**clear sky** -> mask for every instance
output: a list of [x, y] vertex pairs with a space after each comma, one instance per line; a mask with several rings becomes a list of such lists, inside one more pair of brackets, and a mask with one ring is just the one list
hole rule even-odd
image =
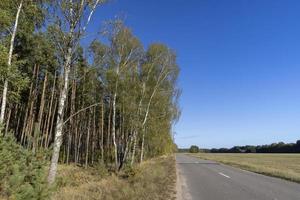
[[175, 128], [176, 143], [181, 147], [188, 147], [193, 143], [203, 148], [220, 147], [230, 147], [236, 145], [255, 144], [266, 144], [279, 141], [288, 142], [294, 142], [300, 138], [300, 0], [294, 0], [135, 0], [112, 0], [109, 4], [99, 9], [89, 29], [89, 37], [93, 37], [93, 33], [97, 32], [103, 20], [110, 19], [117, 15], [123, 17], [126, 23], [146, 46], [152, 42], [163, 42], [176, 51], [181, 69], [179, 84], [183, 91], [180, 103], [182, 110], [182, 116]]

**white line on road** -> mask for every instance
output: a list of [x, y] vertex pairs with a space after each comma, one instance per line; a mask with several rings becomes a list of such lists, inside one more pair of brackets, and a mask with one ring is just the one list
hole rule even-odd
[[219, 173], [219, 174], [227, 178], [231, 178], [229, 176], [224, 174], [220, 172]]

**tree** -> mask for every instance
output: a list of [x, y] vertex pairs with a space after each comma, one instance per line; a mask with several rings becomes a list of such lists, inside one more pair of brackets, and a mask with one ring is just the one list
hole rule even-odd
[[199, 153], [199, 147], [196, 145], [192, 145], [189, 150], [190, 153]]
[[[140, 85], [142, 85], [140, 95], [138, 111], [139, 115], [140, 122], [137, 124], [140, 124], [139, 130], [141, 134], [141, 145], [140, 162], [143, 162], [146, 127], [151, 115], [153, 121], [154, 118], [157, 125], [158, 124], [159, 116], [163, 115], [166, 119], [165, 124], [161, 124], [162, 126], [160, 130], [161, 134], [165, 131], [169, 134], [167, 138], [171, 137], [170, 132], [172, 132], [171, 127], [172, 122], [176, 120], [179, 116], [179, 110], [177, 104], [177, 99], [176, 97], [179, 92], [178, 88], [176, 86], [176, 82], [179, 71], [176, 62], [176, 57], [173, 51], [166, 46], [162, 44], [151, 44], [149, 48], [146, 53], [145, 61], [141, 67], [141, 81]], [[168, 146], [172, 148], [172, 145], [168, 145], [164, 144], [162, 147]], [[160, 105], [158, 103], [159, 101]]]
[[[60, 96], [58, 102], [58, 110], [55, 131], [55, 136], [53, 152], [51, 160], [51, 164], [49, 170], [48, 182], [51, 184], [54, 182], [56, 174], [57, 169], [57, 165], [59, 157], [60, 148], [62, 143], [63, 119], [63, 114], [65, 106], [67, 96], [69, 81], [69, 76], [71, 68], [72, 62], [72, 58], [82, 35], [85, 31], [87, 26], [90, 21], [93, 14], [98, 5], [101, 3], [100, 0], [90, 1], [71, 1], [64, 0], [57, 2], [59, 5], [59, 9], [63, 15], [57, 15], [57, 20], [56, 25], [53, 29], [57, 35], [58, 40], [56, 42], [57, 45], [59, 45], [62, 56], [62, 70], [64, 71], [63, 76], [63, 86], [60, 92]], [[86, 13], [88, 13], [86, 19], [85, 17]], [[82, 23], [84, 25], [82, 28]]]

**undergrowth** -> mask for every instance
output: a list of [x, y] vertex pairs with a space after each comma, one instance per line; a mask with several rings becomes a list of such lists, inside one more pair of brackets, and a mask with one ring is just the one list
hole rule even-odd
[[47, 186], [46, 175], [46, 163], [42, 152], [36, 152], [35, 154], [28, 150], [17, 144], [14, 138], [9, 136], [0, 136], [0, 192], [0, 198], [4, 199], [23, 200], [43, 200], [48, 199], [50, 192]]
[[84, 169], [74, 165], [61, 165], [59, 169], [59, 182], [61, 186], [60, 190], [55, 194], [54, 199], [59, 200], [67, 200], [71, 199], [82, 200], [90, 200], [94, 199], [113, 200], [164, 200], [175, 199], [175, 183], [176, 179], [175, 164], [174, 156], [167, 156], [165, 157], [156, 158], [145, 162], [132, 168], [128, 167], [118, 174], [111, 174], [102, 167]]

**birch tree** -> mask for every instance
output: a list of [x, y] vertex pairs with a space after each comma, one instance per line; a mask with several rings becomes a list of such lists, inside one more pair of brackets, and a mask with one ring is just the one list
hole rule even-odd
[[62, 56], [61, 65], [62, 63], [63, 77], [63, 81], [58, 102], [58, 110], [55, 131], [55, 137], [53, 146], [53, 151], [49, 170], [48, 181], [51, 185], [55, 180], [60, 149], [62, 143], [63, 125], [63, 117], [66, 100], [67, 96], [69, 81], [69, 76], [71, 68], [72, 62], [72, 57], [79, 43], [81, 38], [85, 32], [86, 28], [90, 21], [94, 12], [99, 4], [104, 3], [99, 0], [90, 1], [84, 0], [62, 0], [58, 2], [58, 11], [56, 24], [53, 28], [57, 34], [57, 39], [56, 43], [58, 46]]
[[[108, 62], [109, 60], [108, 66], [107, 77], [109, 85], [108, 86], [112, 92], [110, 96], [112, 100], [112, 137], [114, 148], [114, 152], [115, 168], [118, 169], [119, 168], [118, 147], [120, 145], [117, 141], [116, 130], [117, 104], [117, 100], [118, 94], [120, 89], [119, 88], [126, 76], [126, 71], [130, 71], [130, 68], [133, 68], [137, 66], [139, 61], [142, 50], [142, 47], [138, 39], [132, 35], [131, 31], [123, 25], [122, 21], [117, 21], [113, 22], [110, 22], [104, 32], [104, 33], [108, 38], [110, 42], [110, 47], [107, 52]], [[118, 98], [122, 98], [121, 96]]]
[[[164, 92], [164, 96], [162, 98], [172, 97], [174, 90], [176, 90], [176, 81], [178, 74], [178, 68], [176, 62], [176, 57], [174, 53], [168, 48], [164, 45], [160, 44], [151, 44], [146, 54], [146, 60], [142, 67], [144, 75], [142, 74], [143, 79], [142, 80], [143, 84], [141, 101], [144, 107], [139, 113], [141, 113], [141, 127], [140, 129], [142, 133], [141, 140], [141, 145], [140, 162], [144, 161], [143, 160], [144, 154], [144, 143], [146, 131], [146, 124], [148, 120], [151, 107], [152, 107], [155, 96], [159, 95], [158, 93]], [[164, 106], [168, 108], [170, 106], [166, 105]], [[173, 103], [172, 101], [169, 103]], [[153, 116], [154, 118], [157, 116]]]

